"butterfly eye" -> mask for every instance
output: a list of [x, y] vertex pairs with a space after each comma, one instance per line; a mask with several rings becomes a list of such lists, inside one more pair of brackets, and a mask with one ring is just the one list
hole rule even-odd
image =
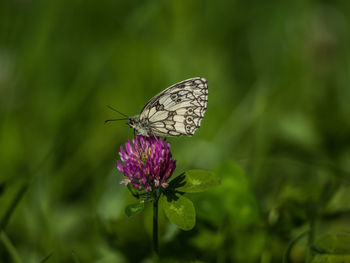
[[190, 131], [191, 127], [190, 125], [187, 125], [186, 128], [187, 131]]
[[191, 113], [189, 114], [193, 113], [193, 109], [191, 108], [189, 108], [188, 111], [188, 113]]
[[185, 119], [189, 122], [192, 122], [193, 121], [192, 117], [188, 117]]
[[177, 98], [177, 94], [172, 94], [171, 97], [172, 100], [175, 100]]
[[176, 100], [177, 103], [181, 102], [181, 98], [180, 98]]

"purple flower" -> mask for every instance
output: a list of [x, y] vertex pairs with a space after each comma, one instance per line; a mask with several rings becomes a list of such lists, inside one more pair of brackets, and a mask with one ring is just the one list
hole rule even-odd
[[119, 154], [123, 164], [117, 159], [117, 167], [124, 175], [126, 178], [120, 183], [126, 185], [130, 183], [136, 188], [148, 192], [160, 187], [165, 188], [169, 185], [166, 182], [172, 174], [176, 165], [176, 161], [172, 159], [172, 155], [170, 151], [170, 144], [158, 137], [146, 137], [138, 135], [132, 140], [132, 144], [129, 139], [125, 145], [125, 151], [121, 145]]

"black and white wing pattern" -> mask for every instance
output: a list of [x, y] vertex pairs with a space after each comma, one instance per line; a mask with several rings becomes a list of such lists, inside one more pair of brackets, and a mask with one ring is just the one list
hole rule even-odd
[[153, 135], [160, 136], [179, 136], [183, 135], [192, 136], [199, 127], [202, 119], [207, 108], [208, 94], [208, 88], [206, 80], [203, 78], [198, 77], [182, 81], [171, 86], [155, 96], [145, 105], [140, 114], [140, 122], [146, 122], [149, 130]]

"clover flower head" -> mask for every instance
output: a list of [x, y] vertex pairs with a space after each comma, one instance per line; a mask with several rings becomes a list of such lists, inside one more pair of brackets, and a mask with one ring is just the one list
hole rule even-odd
[[171, 176], [176, 166], [176, 161], [172, 159], [172, 155], [170, 151], [170, 144], [158, 137], [153, 136], [149, 137], [138, 135], [132, 140], [132, 144], [129, 139], [125, 145], [125, 151], [121, 145], [119, 155], [123, 164], [117, 159], [117, 168], [124, 174], [125, 179], [119, 183], [126, 185], [130, 183], [136, 188], [140, 190], [145, 190], [146, 192], [150, 192], [157, 188], [164, 188], [168, 187], [167, 181]]

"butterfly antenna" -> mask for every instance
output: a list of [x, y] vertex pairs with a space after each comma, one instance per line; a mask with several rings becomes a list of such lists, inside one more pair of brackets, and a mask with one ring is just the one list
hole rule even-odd
[[122, 115], [127, 118], [129, 118], [129, 116], [126, 116], [128, 115], [122, 113], [114, 108], [108, 105], [107, 106], [107, 107], [116, 112]]
[[130, 118], [120, 118], [118, 119], [113, 119], [105, 120], [105, 123], [113, 121], [127, 120]]

